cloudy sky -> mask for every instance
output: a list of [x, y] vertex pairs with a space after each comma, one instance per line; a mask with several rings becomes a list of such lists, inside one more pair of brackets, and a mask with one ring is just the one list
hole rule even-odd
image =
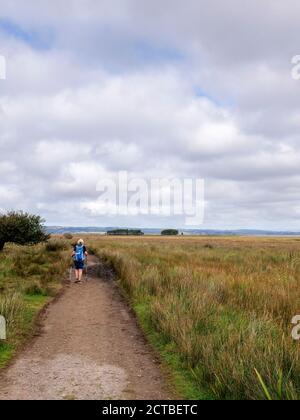
[[99, 201], [96, 185], [99, 180], [113, 177], [120, 171], [127, 171], [133, 176], [148, 179], [155, 177], [201, 178], [205, 180], [205, 228], [255, 228], [300, 230], [300, 81], [291, 77], [292, 57], [299, 54], [300, 4], [298, 0], [163, 0], [25, 0], [0, 0], [0, 54], [7, 59], [7, 79], [0, 81], [0, 210], [22, 209], [41, 214], [49, 224], [62, 225], [184, 226], [184, 218], [140, 215], [134, 217], [104, 216], [97, 213]]

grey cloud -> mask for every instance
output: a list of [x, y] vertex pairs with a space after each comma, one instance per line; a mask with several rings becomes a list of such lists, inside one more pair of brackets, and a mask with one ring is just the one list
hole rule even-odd
[[291, 56], [299, 53], [298, 36], [300, 6], [296, 0], [276, 2], [270, 0], [182, 1], [176, 0], [141, 2], [136, 0], [108, 1], [47, 1], [43, 2], [12, 0], [1, 2], [1, 15], [27, 31], [34, 31], [37, 37], [46, 30], [52, 34], [49, 48], [40, 49], [1, 30], [0, 53], [8, 57], [8, 79], [0, 82], [0, 209], [15, 207], [39, 212], [47, 218], [48, 223], [101, 224], [177, 224], [183, 221], [140, 217], [126, 222], [123, 218], [101, 220], [86, 211], [74, 211], [83, 203], [97, 199], [96, 183], [100, 176], [113, 176], [117, 171], [126, 169], [142, 176], [198, 176], [207, 180], [207, 198], [206, 225], [212, 227], [247, 227], [296, 228], [299, 211], [297, 200], [300, 184], [298, 175], [300, 162], [299, 141], [299, 103], [300, 83], [290, 78]]

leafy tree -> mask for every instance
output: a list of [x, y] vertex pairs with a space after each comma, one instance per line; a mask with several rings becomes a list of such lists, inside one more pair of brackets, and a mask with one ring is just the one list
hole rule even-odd
[[20, 211], [19, 212], [11, 211], [6, 214], [0, 215], [0, 251], [2, 251], [5, 245], [5, 243], [10, 242], [21, 245], [33, 245], [38, 243], [43, 242], [49, 239], [50, 235], [46, 234], [45, 229], [43, 225], [44, 221], [40, 216], [33, 215]]

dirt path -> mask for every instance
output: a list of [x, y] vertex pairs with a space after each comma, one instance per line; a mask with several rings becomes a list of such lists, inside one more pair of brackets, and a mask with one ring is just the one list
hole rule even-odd
[[151, 350], [144, 339], [113, 281], [103, 280], [98, 277], [97, 259], [91, 256], [89, 281], [81, 285], [71, 284], [57, 301], [49, 306], [45, 314], [41, 335], [35, 339], [7, 370], [0, 375], [0, 399], [151, 399], [168, 399], [168, 392], [158, 365]]

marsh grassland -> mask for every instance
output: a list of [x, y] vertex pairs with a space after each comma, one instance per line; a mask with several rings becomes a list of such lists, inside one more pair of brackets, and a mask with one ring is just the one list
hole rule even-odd
[[291, 337], [293, 315], [300, 314], [300, 238], [245, 238], [181, 237], [171, 238], [151, 237], [133, 238], [88, 236], [87, 242], [96, 254], [100, 256], [106, 265], [114, 269], [119, 282], [137, 315], [140, 324], [171, 370], [174, 384], [181, 395], [190, 398], [247, 399], [300, 399], [300, 344]]
[[[168, 376], [179, 397], [194, 399], [300, 399], [300, 342], [292, 340], [292, 318], [300, 312], [300, 238], [184, 237], [114, 237], [90, 235], [85, 237], [88, 249], [100, 257], [105, 266], [113, 270], [115, 278], [135, 313], [141, 327], [167, 367]], [[70, 244], [75, 240], [55, 237], [48, 244], [31, 247], [20, 247], [8, 245], [0, 256], [0, 313], [6, 317], [8, 324], [8, 341], [0, 343], [0, 368], [6, 364], [20, 347], [33, 333], [35, 321], [39, 312], [51, 298], [57, 294], [70, 263]]]

